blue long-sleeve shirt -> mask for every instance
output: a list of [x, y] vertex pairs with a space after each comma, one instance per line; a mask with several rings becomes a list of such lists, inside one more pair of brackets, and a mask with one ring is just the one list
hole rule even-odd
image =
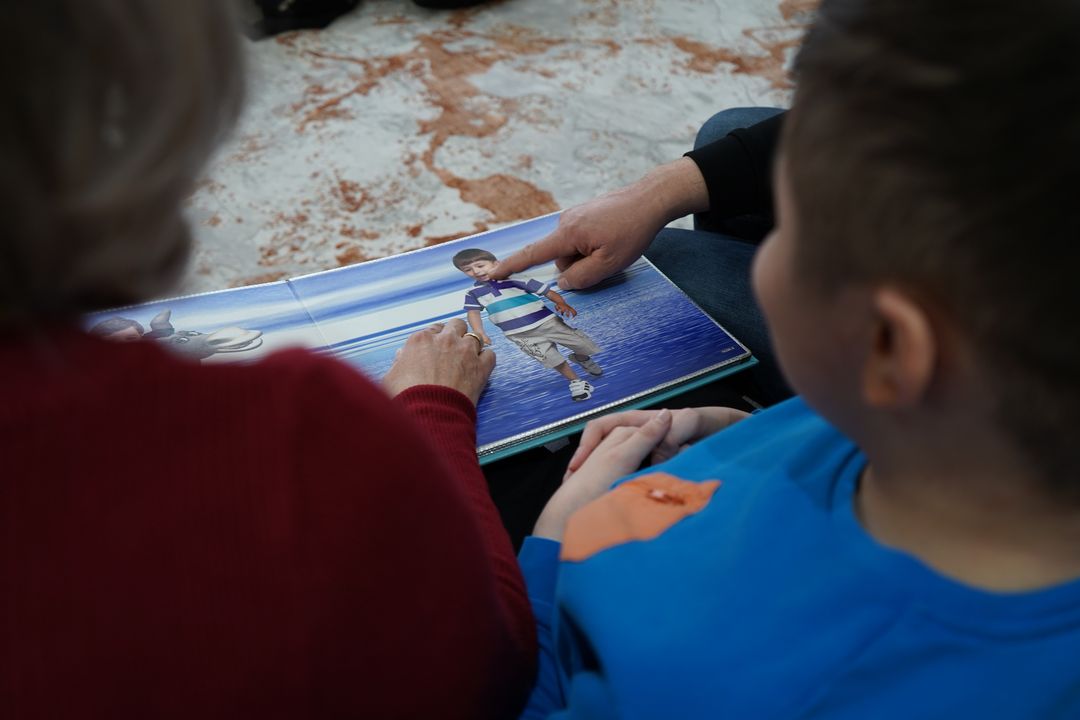
[[542, 669], [524, 718], [859, 718], [1080, 718], [1080, 580], [1036, 592], [993, 594], [942, 577], [910, 555], [880, 545], [862, 529], [853, 512], [853, 495], [866, 459], [850, 441], [796, 399], [744, 420], [663, 464], [629, 479], [572, 519], [564, 544], [528, 538], [520, 555], [540, 633]]

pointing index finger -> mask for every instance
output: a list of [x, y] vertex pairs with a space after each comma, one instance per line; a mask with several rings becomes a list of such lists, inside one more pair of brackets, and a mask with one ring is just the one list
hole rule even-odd
[[504, 279], [514, 273], [520, 272], [526, 269], [555, 259], [566, 254], [559, 246], [561, 239], [561, 232], [557, 229], [541, 240], [527, 245], [499, 262], [491, 275], [496, 279]]

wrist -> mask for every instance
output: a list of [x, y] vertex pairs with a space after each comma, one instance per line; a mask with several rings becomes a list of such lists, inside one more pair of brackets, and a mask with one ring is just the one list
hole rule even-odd
[[730, 407], [719, 406], [698, 408], [702, 420], [701, 437], [709, 436], [734, 424], [750, 414]]
[[562, 485], [551, 497], [538, 518], [533, 531], [532, 535], [561, 542], [570, 516], [579, 508], [591, 501], [595, 497], [571, 485]]
[[555, 502], [555, 496], [545, 507], [539, 516], [532, 531], [533, 536], [561, 542], [569, 514], [566, 508]]
[[656, 216], [662, 219], [662, 225], [692, 213], [703, 212], [709, 210], [709, 197], [704, 178], [695, 162], [689, 158], [683, 157], [653, 169], [638, 182], [644, 201], [654, 205]]
[[434, 384], [416, 384], [396, 391], [392, 391], [392, 400], [412, 410], [434, 406], [452, 408], [465, 412], [475, 424], [476, 410], [476, 405], [468, 395], [461, 390], [446, 385]]

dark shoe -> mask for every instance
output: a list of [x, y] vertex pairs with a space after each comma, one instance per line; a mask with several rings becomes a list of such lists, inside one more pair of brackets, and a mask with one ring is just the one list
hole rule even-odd
[[457, 9], [475, 6], [483, 4], [489, 0], [413, 0], [415, 4], [421, 7], [432, 9]]
[[603, 371], [601, 367], [592, 358], [585, 356], [580, 356], [575, 353], [570, 353], [570, 360], [576, 363], [584, 369], [591, 375], [597, 377], [602, 375]]
[[256, 38], [266, 37], [289, 31], [305, 29], [323, 29], [339, 16], [352, 10], [359, 4], [359, 0], [255, 0], [263, 16], [251, 28], [248, 34]]

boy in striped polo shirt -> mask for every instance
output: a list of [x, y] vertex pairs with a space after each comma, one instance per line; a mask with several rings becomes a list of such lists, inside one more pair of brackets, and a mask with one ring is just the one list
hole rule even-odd
[[[573, 318], [578, 314], [551, 286], [533, 279], [522, 280], [489, 280], [498, 259], [490, 252], [480, 249], [466, 249], [457, 253], [452, 259], [453, 265], [477, 282], [466, 294], [464, 306], [471, 329], [486, 345], [492, 342], [484, 330], [481, 311], [486, 310], [491, 321], [503, 331], [506, 337], [528, 355], [547, 367], [552, 368], [568, 380], [571, 399], [578, 401], [590, 398], [595, 387], [577, 375], [557, 347], [561, 345], [571, 351], [569, 358], [593, 376], [602, 375], [602, 368], [590, 357], [601, 350], [584, 332], [567, 325], [559, 315]], [[555, 304], [555, 312], [548, 308], [541, 298], [547, 298]]]

